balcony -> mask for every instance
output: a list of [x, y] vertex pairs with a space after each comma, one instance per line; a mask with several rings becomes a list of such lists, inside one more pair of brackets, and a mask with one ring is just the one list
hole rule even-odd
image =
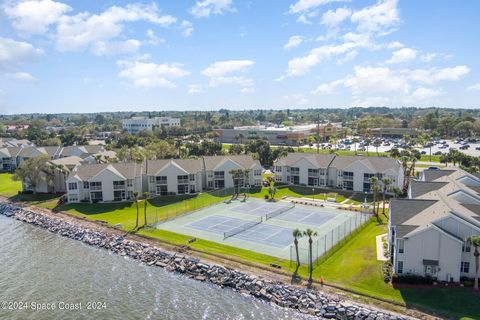
[[353, 181], [353, 176], [344, 175], [343, 178], [344, 181]]
[[90, 189], [92, 191], [100, 191], [102, 190], [102, 186], [92, 186], [91, 184]]
[[189, 184], [189, 180], [188, 178], [186, 179], [178, 179], [178, 184]]

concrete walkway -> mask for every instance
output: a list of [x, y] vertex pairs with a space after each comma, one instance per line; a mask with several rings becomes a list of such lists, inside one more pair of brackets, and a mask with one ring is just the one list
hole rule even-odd
[[382, 261], [386, 261], [389, 259], [385, 257], [384, 252], [383, 244], [382, 239], [383, 237], [388, 236], [388, 233], [384, 233], [386, 234], [383, 234], [376, 236], [376, 244], [377, 260]]

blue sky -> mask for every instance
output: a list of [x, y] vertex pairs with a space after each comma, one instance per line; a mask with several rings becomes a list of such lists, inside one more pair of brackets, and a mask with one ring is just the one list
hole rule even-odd
[[76, 1], [36, 0], [18, 1], [6, 0], [0, 5], [0, 113], [57, 112], [85, 112], [131, 110], [214, 110], [224, 107], [235, 109], [265, 108], [269, 109], [366, 106], [412, 106], [479, 107], [480, 96], [479, 21], [480, 2], [476, 0], [451, 1], [361, 0], [316, 0], [240, 1], [236, 0], [158, 1]]

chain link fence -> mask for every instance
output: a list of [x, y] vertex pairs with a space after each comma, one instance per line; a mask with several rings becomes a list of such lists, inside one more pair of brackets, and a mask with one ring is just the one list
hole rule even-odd
[[[308, 243], [308, 238], [302, 237], [299, 241], [299, 245], [298, 252], [300, 263], [303, 264], [309, 265], [310, 257], [312, 255], [313, 268], [317, 267], [320, 263], [321, 258], [326, 254], [330, 255], [337, 251], [333, 248], [343, 240], [364, 224], [370, 220], [371, 216], [370, 214], [362, 213], [357, 213], [328, 232], [315, 236], [313, 239], [311, 254]], [[297, 261], [297, 255], [295, 245], [290, 245], [290, 266], [296, 265]]]

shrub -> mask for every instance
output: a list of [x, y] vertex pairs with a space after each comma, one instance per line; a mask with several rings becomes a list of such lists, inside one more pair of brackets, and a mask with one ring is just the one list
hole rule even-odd
[[384, 261], [382, 265], [382, 271], [383, 279], [385, 283], [389, 283], [392, 279], [393, 272], [392, 267], [393, 267], [391, 262], [389, 261]]
[[430, 277], [425, 277], [417, 275], [407, 274], [405, 275], [394, 275], [392, 278], [392, 282], [395, 283], [417, 284], [429, 285], [433, 285], [434, 279]]
[[270, 198], [269, 195], [266, 194], [264, 197], [265, 200], [268, 200]]

